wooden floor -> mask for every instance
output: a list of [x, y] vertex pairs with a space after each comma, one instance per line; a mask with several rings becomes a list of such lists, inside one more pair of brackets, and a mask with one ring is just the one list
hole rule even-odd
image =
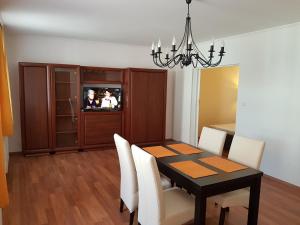
[[[55, 155], [51, 156], [25, 157], [21, 155], [11, 155], [10, 162], [8, 180], [9, 185], [10, 203], [9, 207], [5, 209], [3, 213], [4, 219], [4, 225], [109, 225], [115, 224], [120, 225], [128, 224], [129, 214], [127, 210], [122, 214], [118, 212], [119, 206], [119, 167], [116, 152], [113, 150], [99, 151]], [[292, 187], [267, 178], [263, 178], [262, 187], [259, 222], [260, 225], [300, 225], [300, 188]], [[237, 207], [238, 208], [232, 208], [226, 216], [225, 224], [230, 225], [246, 225], [247, 209]], [[208, 202], [207, 218], [206, 225], [218, 225], [219, 208]]]

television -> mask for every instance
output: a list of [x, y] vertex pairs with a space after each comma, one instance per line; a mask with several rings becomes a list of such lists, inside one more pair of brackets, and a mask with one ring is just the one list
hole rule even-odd
[[120, 85], [119, 86], [106, 84], [105, 86], [97, 85], [91, 86], [87, 85], [83, 86], [82, 93], [83, 98], [82, 101], [82, 110], [85, 111], [120, 111], [122, 108], [122, 89]]

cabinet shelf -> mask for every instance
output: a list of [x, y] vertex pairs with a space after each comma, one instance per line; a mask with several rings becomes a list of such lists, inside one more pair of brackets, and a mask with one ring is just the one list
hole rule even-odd
[[77, 133], [77, 130], [68, 130], [64, 131], [57, 131], [56, 134], [70, 134]]
[[[60, 99], [56, 99], [57, 102], [69, 102], [69, 100], [68, 98], [64, 98]], [[70, 100], [72, 101], [76, 101], [76, 99], [72, 99], [72, 97]]]
[[57, 81], [54, 83], [59, 84], [76, 84], [76, 82], [60, 81]]
[[97, 80], [82, 80], [81, 83], [84, 84], [122, 84], [122, 81], [113, 81]]
[[[71, 117], [74, 115], [70, 114], [60, 114], [56, 115], [56, 117]], [[77, 117], [77, 114], [75, 114], [74, 117]]]

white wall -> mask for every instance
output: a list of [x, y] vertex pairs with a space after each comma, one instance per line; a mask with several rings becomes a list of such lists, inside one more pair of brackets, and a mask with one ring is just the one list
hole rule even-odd
[[[9, 138], [9, 146], [10, 152], [14, 152], [21, 151], [20, 111], [19, 100], [19, 85], [18, 62], [42, 62], [51, 63], [76, 64], [88, 66], [113, 67], [125, 68], [129, 67], [156, 68], [153, 64], [150, 54], [150, 47], [136, 46], [99, 42], [42, 36], [30, 35], [20, 35], [6, 34], [6, 46], [8, 54], [8, 59], [10, 74], [14, 119], [15, 123], [14, 125], [15, 135]], [[173, 99], [172, 95], [173, 91], [173, 73], [169, 72], [168, 77], [166, 129], [166, 138], [172, 138], [172, 121]]]
[[[300, 60], [300, 23], [294, 24], [226, 38], [226, 49], [227, 53], [222, 64], [227, 65], [238, 64], [240, 67], [240, 74], [237, 113], [237, 134], [266, 141], [266, 146], [261, 167], [262, 171], [277, 178], [294, 184], [300, 186], [300, 165], [298, 161], [300, 157], [300, 103], [299, 99], [300, 93], [300, 68], [299, 64]], [[185, 101], [185, 98], [177, 98], [174, 102], [174, 139], [186, 141], [189, 140], [187, 136], [192, 135], [190, 126], [184, 126], [181, 124], [190, 124], [191, 117], [189, 115], [185, 116], [185, 111], [194, 107], [196, 102]], [[194, 86], [190, 77], [192, 73], [186, 74], [178, 74], [177, 70], [175, 85], [175, 93], [179, 92], [190, 98]], [[209, 48], [209, 43], [202, 43], [200, 48], [205, 50]]]

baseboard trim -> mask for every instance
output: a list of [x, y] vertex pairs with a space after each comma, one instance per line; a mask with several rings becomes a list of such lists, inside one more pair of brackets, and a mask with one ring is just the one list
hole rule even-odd
[[265, 174], [264, 173], [264, 178], [268, 179], [272, 181], [277, 182], [283, 185], [289, 186], [290, 188], [297, 189], [299, 190], [300, 188], [300, 186], [298, 186], [294, 184], [284, 181], [269, 175]]

